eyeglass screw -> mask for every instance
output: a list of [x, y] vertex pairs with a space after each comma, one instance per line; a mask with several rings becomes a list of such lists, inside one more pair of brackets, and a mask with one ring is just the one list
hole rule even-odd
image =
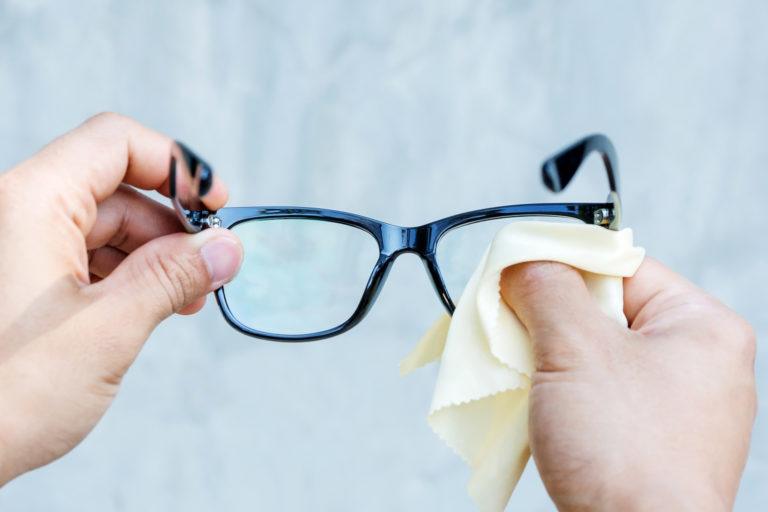
[[221, 220], [218, 216], [214, 215], [210, 215], [206, 217], [204, 221], [208, 228], [217, 228], [221, 226]]
[[594, 224], [599, 225], [610, 224], [610, 213], [606, 208], [602, 208], [594, 211]]

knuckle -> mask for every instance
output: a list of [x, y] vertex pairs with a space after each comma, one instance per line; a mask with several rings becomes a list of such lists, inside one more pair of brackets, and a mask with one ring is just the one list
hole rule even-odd
[[117, 113], [109, 111], [104, 111], [94, 115], [86, 120], [85, 125], [120, 125], [125, 123], [129, 120], [127, 117]]
[[91, 135], [90, 139], [91, 143], [97, 143], [101, 146], [113, 151], [123, 151], [125, 148], [127, 134], [133, 130], [138, 124], [136, 121], [129, 117], [112, 112], [102, 112], [86, 120], [83, 125]]
[[748, 321], [734, 311], [712, 298], [708, 308], [698, 312], [701, 323], [702, 334], [709, 338], [723, 351], [731, 357], [736, 357], [738, 361], [748, 364], [754, 364], [756, 353], [756, 334], [754, 329]]
[[536, 362], [536, 369], [542, 372], [557, 372], [573, 370], [584, 366], [585, 360], [585, 354], [578, 344], [572, 341], [556, 337], [555, 339], [545, 343], [534, 344], [534, 354]]
[[131, 228], [133, 221], [133, 210], [127, 206], [121, 209], [117, 227], [107, 245], [119, 248], [123, 248], [130, 238], [131, 232]]
[[[111, 112], [102, 112], [86, 120], [81, 127], [83, 136], [80, 142], [83, 151], [87, 151], [96, 154], [110, 154], [109, 166], [116, 165], [120, 167], [127, 167], [129, 160], [128, 135], [136, 121], [122, 115]], [[94, 174], [99, 175], [106, 174], [108, 170], [104, 162], [98, 165], [94, 164]], [[96, 162], [102, 161], [96, 158]]]
[[555, 326], [544, 328], [540, 327], [533, 338], [533, 349], [537, 370], [544, 372], [553, 372], [574, 371], [590, 368], [617, 368], [622, 366], [622, 355], [616, 344], [612, 340], [621, 339], [624, 333], [614, 325], [612, 321], [608, 321], [598, 326], [582, 330], [566, 329]]

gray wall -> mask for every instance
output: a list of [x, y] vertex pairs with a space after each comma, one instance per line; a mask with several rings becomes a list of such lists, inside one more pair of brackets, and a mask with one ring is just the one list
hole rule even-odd
[[[765, 199], [768, 188], [768, 4], [757, 1], [368, 1], [268, 1], [62, 2], [0, 0], [0, 168], [7, 168], [91, 114], [107, 109], [121, 112], [186, 141], [212, 161], [231, 186], [234, 204], [307, 204], [355, 211], [400, 224], [416, 224], [477, 206], [550, 199], [538, 182], [537, 166], [544, 155], [586, 132], [603, 131], [613, 138], [620, 152], [627, 221], [649, 252], [715, 294], [751, 320], [761, 341], [768, 333]], [[435, 369], [399, 379], [396, 364], [441, 310], [417, 260], [401, 257], [373, 313], [357, 330], [331, 342], [293, 346], [250, 342], [227, 327], [212, 304], [196, 318], [174, 318], [158, 329], [129, 375], [113, 408], [86, 441], [67, 457], [0, 490], [0, 509], [12, 511], [213, 510], [472, 510], [464, 488], [468, 474], [463, 464], [433, 436], [425, 421]], [[737, 510], [756, 510], [768, 500], [768, 417], [759, 416]], [[512, 500], [511, 510], [553, 510], [531, 464]], [[605, 187], [596, 169], [583, 177], [568, 197], [590, 199]], [[767, 350], [761, 344], [757, 364], [760, 393], [768, 396]]]

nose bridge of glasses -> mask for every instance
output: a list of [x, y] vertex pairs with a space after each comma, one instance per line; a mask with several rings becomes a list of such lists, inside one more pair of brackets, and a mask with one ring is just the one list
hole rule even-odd
[[382, 230], [383, 248], [384, 255], [395, 256], [408, 252], [424, 255], [428, 253], [430, 249], [430, 226], [410, 227], [404, 227], [392, 225], [385, 225]]

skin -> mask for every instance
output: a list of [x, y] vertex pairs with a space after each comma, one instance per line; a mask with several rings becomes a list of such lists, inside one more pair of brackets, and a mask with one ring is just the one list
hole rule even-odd
[[[171, 140], [119, 115], [102, 113], [49, 145], [36, 155], [0, 177], [0, 280], [4, 288], [0, 303], [0, 484], [59, 458], [78, 444], [101, 418], [117, 392], [124, 375], [154, 328], [170, 314], [198, 312], [208, 293], [234, 277], [242, 259], [242, 245], [228, 230], [208, 230], [195, 235], [183, 234], [172, 211], [138, 193], [133, 187], [166, 193]], [[547, 489], [560, 510], [726, 510], [731, 508], [745, 461], [756, 404], [754, 382], [754, 333], [741, 317], [650, 258], [625, 285], [625, 311], [631, 327], [623, 327], [599, 313], [577, 271], [556, 263], [522, 264], [506, 270], [501, 281], [503, 296], [528, 328], [537, 358], [531, 397], [531, 442], [533, 455]], [[209, 209], [219, 209], [226, 201], [226, 188], [217, 180], [204, 200]]]
[[[239, 241], [227, 230], [210, 229], [195, 235], [184, 234], [173, 212], [136, 191], [135, 187], [167, 194], [171, 139], [115, 114], [100, 114], [48, 145], [41, 152], [0, 177], [0, 281], [3, 285], [0, 307], [0, 485], [25, 472], [48, 463], [68, 452], [88, 434], [114, 399], [123, 376], [154, 328], [173, 312], [192, 313], [202, 308], [207, 294], [235, 275], [243, 256]], [[218, 180], [204, 199], [208, 208], [217, 209], [224, 205], [228, 193]]]
[[552, 262], [527, 263], [506, 269], [501, 278], [502, 295], [526, 326], [533, 341], [536, 370], [531, 380], [530, 428], [532, 454], [549, 494], [560, 511], [610, 510], [635, 511], [724, 511], [732, 508], [748, 452], [751, 431], [757, 408], [754, 376], [755, 338], [752, 328], [733, 311], [651, 258], [646, 259], [634, 277], [625, 280], [625, 312], [630, 327], [621, 326], [598, 310], [578, 272], [567, 266]]

